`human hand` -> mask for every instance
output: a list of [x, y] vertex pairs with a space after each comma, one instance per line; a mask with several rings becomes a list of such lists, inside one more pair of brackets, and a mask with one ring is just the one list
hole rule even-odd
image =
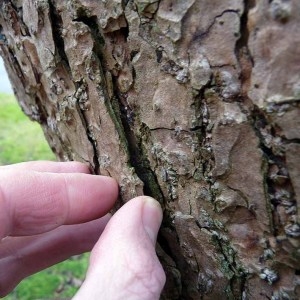
[[108, 226], [92, 251], [90, 267], [85, 282], [74, 299], [119, 299], [123, 296], [127, 299], [158, 299], [165, 280], [165, 275], [155, 253], [154, 246], [158, 229], [162, 218], [161, 209], [156, 201], [147, 197], [140, 197], [130, 201], [119, 210], [109, 222], [110, 215], [106, 214], [113, 205], [117, 197], [118, 189], [116, 182], [108, 177], [88, 175], [89, 171], [87, 167], [79, 163], [30, 162], [0, 168], [0, 296], [6, 295], [24, 278], [38, 271], [63, 260], [73, 255], [88, 251], [93, 247], [108, 222]]
[[159, 203], [155, 200], [149, 197], [138, 197], [126, 203], [113, 217], [112, 217], [91, 253], [90, 264], [85, 281], [73, 300], [89, 299], [93, 300], [100, 299], [116, 300], [120, 299], [141, 300], [152, 300], [159, 299], [162, 290], [166, 280], [165, 274], [161, 265], [156, 255], [155, 248], [156, 238], [162, 219], [162, 212]]

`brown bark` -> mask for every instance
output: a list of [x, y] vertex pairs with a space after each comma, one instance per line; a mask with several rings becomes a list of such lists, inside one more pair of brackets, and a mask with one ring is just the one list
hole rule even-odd
[[157, 250], [169, 278], [161, 299], [300, 299], [300, 228], [299, 224], [300, 198], [300, 124], [299, 120], [300, 78], [300, 2], [296, 0], [227, 1], [205, 0], [117, 0], [107, 1], [85, 0], [68, 1], [50, 0], [2, 0], [0, 6], [1, 52], [19, 102], [26, 114], [41, 123], [48, 141], [60, 160], [78, 160], [88, 163], [95, 173], [113, 176], [120, 182], [122, 201], [144, 193], [159, 200], [164, 210], [164, 219]]

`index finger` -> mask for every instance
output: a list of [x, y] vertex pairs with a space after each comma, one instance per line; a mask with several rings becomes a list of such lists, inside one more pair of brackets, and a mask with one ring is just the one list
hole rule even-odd
[[27, 161], [29, 162], [24, 162], [13, 164], [8, 165], [0, 166], [0, 171], [4, 171], [8, 169], [11, 169], [17, 171], [36, 171], [41, 172], [62, 173], [85, 173], [89, 174], [91, 172], [90, 171], [89, 167], [85, 164], [79, 162], [73, 161], [64, 162], [48, 161]]
[[115, 180], [109, 177], [75, 173], [48, 173], [32, 171], [15, 171], [7, 169], [7, 170], [0, 172], [0, 238], [10, 235], [31, 235], [49, 231], [63, 224], [73, 224], [85, 222], [98, 218], [106, 214], [110, 210], [117, 198], [118, 192], [118, 187]]

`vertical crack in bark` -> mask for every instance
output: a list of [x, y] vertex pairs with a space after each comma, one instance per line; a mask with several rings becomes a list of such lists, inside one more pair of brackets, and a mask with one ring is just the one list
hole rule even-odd
[[[129, 156], [128, 143], [126, 139], [123, 126], [120, 117], [118, 110], [118, 104], [116, 107], [116, 99], [113, 97], [111, 100], [108, 94], [107, 87], [106, 79], [104, 73], [103, 60], [103, 56], [102, 49], [105, 42], [101, 33], [99, 29], [98, 21], [96, 16], [87, 16], [85, 10], [80, 10], [77, 14], [77, 18], [72, 21], [80, 22], [84, 23], [90, 30], [94, 43], [93, 52], [98, 60], [99, 69], [102, 82], [101, 86], [99, 86], [99, 94], [103, 94], [105, 101], [104, 102], [109, 114], [113, 121], [116, 127], [118, 133], [126, 152], [127, 152]], [[96, 143], [88, 129], [88, 120], [84, 116], [83, 112], [83, 118], [86, 125], [89, 140], [92, 144], [94, 151], [94, 158], [95, 168], [98, 173], [100, 166], [98, 159], [99, 155], [98, 150]]]
[[[118, 91], [116, 82], [113, 83], [115, 97], [109, 101], [109, 97], [107, 91], [105, 91], [105, 97], [107, 100], [105, 103], [115, 124], [123, 143], [126, 147], [129, 158], [129, 164], [134, 168], [137, 175], [144, 184], [144, 194], [154, 197], [163, 205], [164, 201], [163, 195], [158, 184], [156, 176], [153, 170], [151, 169], [150, 164], [142, 144], [142, 136], [136, 136], [130, 126], [133, 123], [134, 113], [126, 103], [126, 98], [124, 101], [124, 95]], [[100, 33], [96, 17], [87, 17], [82, 10], [80, 17], [79, 15], [74, 21], [82, 22], [90, 28], [95, 44], [93, 50], [99, 60], [99, 65], [101, 66], [102, 78], [105, 82], [104, 69], [100, 61], [103, 61], [102, 46], [105, 42]], [[128, 27], [119, 31], [122, 34], [127, 38], [128, 34]], [[147, 130], [146, 126], [142, 124], [141, 129], [145, 135]]]
[[[102, 50], [104, 42], [97, 22], [97, 18], [89, 17], [83, 14], [79, 16], [74, 21], [82, 22], [90, 28], [95, 43], [93, 51], [98, 59], [102, 79], [104, 82], [102, 87], [106, 101], [105, 104], [110, 115], [115, 125], [129, 158], [129, 162], [130, 166], [134, 167], [136, 174], [140, 178], [144, 185], [144, 194], [151, 196], [158, 200], [164, 209], [165, 207], [165, 199], [160, 187], [155, 173], [151, 168], [143, 143], [143, 139], [145, 139], [150, 132], [150, 129], [144, 124], [137, 120], [137, 116], [127, 103], [126, 96], [117, 89], [116, 78], [113, 79], [114, 94], [115, 96], [110, 99], [107, 92], [105, 82], [106, 80], [104, 74], [105, 70], [102, 63], [104, 59]], [[169, 250], [168, 241], [159, 233], [158, 242], [162, 249], [173, 261], [175, 266], [175, 261], [173, 252]], [[139, 125], [140, 135], [135, 134], [131, 127], [134, 123]], [[165, 211], [164, 223], [171, 224], [170, 215]], [[127, 30], [118, 31], [126, 37], [128, 34], [128, 28]], [[178, 239], [177, 233], [173, 229], [169, 229], [175, 232], [174, 238]], [[176, 269], [174, 272], [179, 274], [179, 270], [174, 267], [171, 268]], [[174, 276], [173, 272], [169, 275]], [[165, 254], [161, 256], [164, 259]]]
[[[267, 134], [274, 139], [276, 138], [276, 130], [270, 122], [269, 118], [266, 112], [253, 104], [250, 114], [250, 119], [254, 130], [260, 141], [260, 146], [265, 158], [265, 164], [266, 166], [264, 171], [267, 205], [267, 210], [269, 214], [271, 223], [270, 226], [272, 233], [275, 237], [278, 235], [283, 234], [283, 227], [276, 221], [276, 207], [280, 204], [281, 200], [276, 195], [276, 190], [286, 191], [286, 194], [291, 207], [296, 207], [295, 193], [294, 192], [290, 177], [286, 171], [286, 180], [284, 186], [277, 185], [269, 176], [271, 166], [275, 164], [281, 170], [287, 170], [284, 152], [279, 149], [274, 149], [274, 146], [266, 144], [265, 135]], [[243, 97], [250, 100], [247, 95], [247, 82], [250, 78], [252, 69], [254, 62], [248, 47], [249, 32], [248, 29], [248, 14], [250, 9], [255, 6], [255, 0], [245, 0], [244, 3], [245, 7], [244, 12], [241, 18], [241, 36], [236, 45], [236, 55], [240, 64], [241, 72], [241, 80], [244, 87], [243, 92]], [[252, 68], [248, 68], [250, 64], [245, 64], [245, 59], [248, 59], [251, 63]], [[294, 215], [297, 211], [297, 207], [294, 211]]]
[[223, 256], [224, 260], [221, 263], [224, 272], [229, 280], [229, 284], [227, 288], [227, 294], [228, 298], [238, 299], [242, 295], [246, 281], [247, 273], [242, 269], [237, 266], [236, 261], [235, 252], [228, 241], [225, 241], [221, 236], [217, 235], [213, 235], [214, 238], [219, 251]]
[[55, 46], [56, 51], [55, 56], [56, 58], [60, 58], [61, 62], [67, 69], [69, 74], [72, 74], [68, 59], [64, 49], [65, 49], [64, 40], [62, 35], [63, 23], [62, 19], [55, 5], [54, 4], [53, 0], [48, 0], [49, 2], [49, 18], [50, 18], [53, 35], [52, 37], [56, 47]]
[[4, 1], [3, 4], [4, 7], [4, 4], [9, 5], [11, 8], [11, 13], [13, 13], [15, 15], [14, 20], [17, 20], [19, 29], [22, 36], [31, 36], [28, 28], [26, 24], [24, 23], [22, 15], [22, 7], [19, 6], [18, 8], [17, 4], [13, 1]]
[[23, 86], [25, 90], [26, 85], [25, 82], [26, 82], [24, 74], [17, 58], [15, 54], [11, 48], [7, 47], [8, 53], [9, 53], [9, 57], [15, 70], [23, 85]]
[[[150, 132], [150, 130], [146, 124], [142, 123], [140, 129], [141, 132], [139, 136], [134, 134], [133, 130], [130, 126], [130, 122], [128, 122], [128, 112], [123, 101], [118, 100], [118, 104], [125, 135], [127, 140], [130, 157], [130, 164], [134, 167], [137, 174], [144, 184], [144, 194], [153, 197], [161, 203], [164, 213], [163, 223], [161, 227], [165, 229], [164, 233], [160, 232], [158, 236], [158, 243], [164, 252], [166, 253], [160, 257], [163, 262], [165, 258], [165, 254], [173, 261], [176, 267], [172, 267], [173, 271], [169, 273], [170, 279], [177, 280], [181, 280], [177, 282], [182, 288], [182, 276], [174, 277], [174, 274], [181, 274], [180, 269], [177, 264], [184, 264], [184, 260], [179, 258], [180, 251], [178, 251], [178, 256], [174, 255], [174, 249], [169, 248], [170, 238], [179, 241], [177, 233], [171, 225], [172, 223], [172, 219], [169, 213], [166, 209], [166, 201], [160, 187], [155, 173], [151, 167], [143, 144], [143, 140]], [[122, 97], [118, 91], [115, 92], [121, 97]], [[185, 263], [185, 271], [187, 267]], [[178, 287], [178, 291], [182, 289]]]
[[[268, 121], [266, 113], [257, 107], [255, 107], [252, 114], [253, 124], [260, 141], [260, 147], [264, 154], [266, 162], [265, 180], [267, 197], [270, 202], [270, 213], [272, 213], [273, 217], [272, 231], [274, 236], [282, 235], [286, 234], [287, 236], [294, 237], [292, 232], [290, 232], [285, 228], [287, 224], [279, 224], [276, 217], [277, 212], [276, 211], [278, 206], [285, 206], [286, 214], [291, 216], [297, 214], [297, 202], [295, 198], [295, 194], [288, 171], [286, 164], [284, 149], [280, 149], [280, 145], [270, 144], [266, 141], [266, 138], [276, 139], [276, 132], [273, 126]], [[284, 178], [284, 182], [276, 182], [276, 178], [272, 178], [270, 175], [272, 166], [278, 166], [279, 172]]]
[[[244, 10], [240, 18], [240, 37], [237, 41], [235, 47], [235, 53], [240, 69], [241, 91], [241, 97], [244, 99], [248, 99], [248, 90], [249, 82], [251, 78], [252, 69], [254, 65], [254, 61], [248, 46], [249, 39], [248, 18], [249, 10], [255, 6], [255, 0], [244, 0]], [[235, 274], [231, 280], [232, 291], [233, 289], [234, 291], [233, 282], [236, 281], [238, 282], [240, 295], [243, 298], [245, 293], [248, 274], [245, 270], [238, 270]], [[247, 203], [247, 207], [249, 207], [248, 201], [244, 198]], [[270, 216], [270, 221], [273, 218]], [[244, 111], [243, 107], [241, 111]]]
[[[144, 194], [154, 197], [163, 204], [163, 195], [157, 182], [156, 176], [151, 168], [144, 149], [142, 145], [142, 137], [137, 137], [131, 129], [129, 124], [131, 124], [133, 120], [128, 119], [134, 117], [133, 113], [127, 105], [123, 104], [127, 101], [122, 100], [123, 96], [116, 88], [117, 84], [115, 82], [114, 87], [114, 94], [118, 96], [109, 99], [108, 92], [104, 89], [106, 102], [105, 103], [107, 108], [115, 124], [116, 128], [123, 143], [126, 148], [129, 158], [129, 162], [132, 167], [134, 167], [137, 174], [144, 184]], [[77, 18], [72, 21], [82, 22], [89, 27], [95, 43], [93, 51], [98, 59], [102, 75], [101, 77], [105, 82], [104, 69], [101, 63], [103, 60], [102, 47], [104, 43], [104, 39], [100, 33], [97, 17], [93, 16], [89, 17], [83, 9], [78, 14]], [[128, 36], [128, 28], [118, 31], [126, 37]]]
[[[167, 208], [167, 202], [159, 184], [157, 176], [155, 172], [151, 167], [149, 159], [147, 157], [146, 145], [148, 137], [151, 135], [151, 130], [146, 124], [141, 122], [138, 117], [138, 112], [136, 113], [131, 109], [127, 102], [125, 95], [118, 91], [116, 82], [114, 83], [115, 93], [118, 97], [118, 109], [121, 114], [121, 119], [128, 144], [131, 165], [134, 167], [137, 174], [144, 184], [144, 193], [155, 198], [161, 203], [164, 213], [163, 222], [158, 237], [158, 244], [162, 250], [158, 254], [167, 275], [167, 281], [160, 299], [170, 299], [169, 296], [173, 297], [175, 295], [176, 299], [185, 299], [188, 293], [184, 285], [182, 276], [183, 272], [188, 270], [188, 266], [180, 250], [176, 251], [173, 246], [179, 247], [179, 239], [178, 234], [173, 225], [173, 218]], [[135, 71], [133, 67], [133, 80], [135, 77]], [[169, 265], [170, 259], [172, 262], [172, 266]], [[145, 43], [150, 43], [146, 39]], [[126, 6], [127, 1], [123, 2]], [[127, 26], [128, 22], [126, 18]]]
[[[228, 299], [238, 299], [241, 295], [245, 294], [245, 287], [247, 280], [248, 274], [243, 265], [239, 261], [231, 244], [222, 237], [225, 232], [222, 235], [222, 230], [215, 228], [209, 228], [208, 230], [213, 234], [215, 241], [216, 252], [222, 254], [222, 259], [220, 256], [220, 263], [221, 269], [228, 280], [228, 285], [226, 291]], [[241, 83], [243, 87], [246, 86], [251, 75], [253, 64], [253, 60], [250, 52], [248, 48], [248, 42], [249, 34], [247, 26], [249, 9], [254, 5], [254, 1], [250, 0], [251, 1], [244, 1], [244, 9], [240, 22], [240, 37], [237, 41], [235, 47], [235, 53], [241, 69]], [[205, 93], [206, 89], [210, 88], [211, 83], [200, 91], [198, 106], [198, 111], [202, 114], [209, 109], [205, 108]], [[196, 126], [201, 128], [201, 132], [199, 136], [199, 141], [203, 146], [204, 148], [209, 146], [209, 143], [206, 138], [206, 135], [208, 131], [208, 126], [204, 124]], [[214, 160], [213, 154], [209, 160], [204, 160], [203, 165], [203, 173], [208, 173], [213, 168]], [[206, 176], [206, 180], [212, 191], [215, 179], [208, 176]], [[238, 13], [235, 11], [226, 11], [222, 13], [222, 15], [227, 12], [231, 12]], [[206, 32], [200, 36], [201, 37], [206, 36]], [[205, 118], [208, 119], [209, 115]], [[209, 32], [210, 27], [208, 29]]]
[[[240, 18], [240, 37], [237, 41], [236, 43], [235, 50], [236, 56], [240, 64], [242, 70], [243, 72], [243, 68], [241, 62], [241, 55], [246, 54], [251, 61], [253, 67], [253, 59], [249, 50], [248, 45], [249, 34], [248, 25], [248, 18], [249, 10], [255, 6], [255, 0], [244, 0], [244, 10], [242, 15]], [[247, 51], [244, 54], [243, 51]]]
[[[297, 203], [293, 186], [287, 168], [284, 145], [285, 141], [278, 136], [276, 128], [272, 120], [272, 113], [266, 109], [262, 109], [255, 105], [248, 96], [248, 91], [250, 84], [252, 69], [254, 65], [254, 61], [251, 55], [248, 45], [249, 34], [248, 27], [248, 14], [250, 9], [255, 6], [255, 0], [244, 0], [245, 9], [241, 19], [241, 36], [236, 45], [236, 54], [241, 70], [242, 98], [245, 100], [244, 107], [249, 116], [249, 120], [259, 140], [259, 146], [263, 154], [263, 162], [262, 171], [264, 178], [265, 195], [267, 210], [270, 222], [270, 233], [277, 239], [278, 236], [286, 236], [290, 238], [299, 238], [299, 233], [293, 231], [297, 227], [296, 218], [292, 219], [297, 215]], [[277, 252], [277, 258], [283, 266], [286, 263], [280, 257], [282, 253], [281, 246], [274, 246], [278, 249], [273, 249], [269, 243], [264, 251]], [[281, 211], [285, 211], [286, 222], [283, 224], [279, 215], [278, 206]], [[273, 266], [276, 259], [272, 258], [268, 265]], [[282, 104], [274, 105], [276, 114], [276, 106], [278, 110]], [[272, 175], [273, 169], [279, 169], [276, 174]], [[262, 258], [262, 262], [266, 264], [266, 258]], [[275, 180], [279, 176], [281, 180]], [[279, 144], [275, 141], [279, 139]], [[246, 282], [244, 280], [244, 287]]]
[[[228, 299], [237, 299], [242, 294], [246, 281], [247, 274], [241, 264], [237, 260], [234, 250], [229, 241], [225, 240], [222, 236], [222, 230], [213, 224], [205, 229], [211, 233], [216, 249], [216, 253], [220, 253], [222, 257], [219, 262], [220, 268], [228, 280], [228, 285], [226, 291]], [[196, 124], [195, 128], [197, 128], [199, 133], [198, 134], [199, 143], [204, 148], [210, 148], [210, 143], [207, 134], [212, 130], [208, 128], [210, 116], [209, 115], [209, 111], [205, 99], [205, 93], [207, 89], [212, 88], [212, 80], [200, 90], [196, 104], [196, 113], [199, 118], [199, 124]], [[212, 191], [216, 179], [208, 175], [213, 168], [214, 160], [213, 153], [209, 158], [205, 157], [202, 160], [203, 176]], [[200, 223], [196, 221], [196, 225], [201, 229]], [[207, 123], [202, 122], [206, 118]], [[216, 196], [212, 193], [213, 198]], [[213, 199], [212, 202], [216, 202]]]
[[84, 110], [84, 109], [81, 108], [80, 102], [80, 98], [82, 93], [86, 92], [87, 87], [82, 80], [81, 82], [75, 82], [76, 90], [75, 96], [76, 98], [76, 108], [79, 114], [87, 134], [87, 137], [92, 146], [93, 150], [93, 160], [94, 166], [91, 166], [94, 173], [95, 174], [99, 174], [100, 168], [99, 160], [98, 159], [100, 154], [97, 146], [97, 142], [94, 136], [94, 134], [90, 126]]
[[[50, 11], [49, 15], [51, 22], [54, 44], [55, 42], [56, 51], [55, 55], [67, 70], [70, 75], [72, 74], [67, 55], [65, 49], [64, 40], [62, 34], [63, 26], [63, 22], [61, 16], [58, 11], [53, 1], [49, 0]], [[76, 97], [76, 109], [79, 115], [87, 134], [87, 137], [93, 149], [93, 160], [94, 166], [91, 166], [92, 171], [96, 174], [99, 174], [99, 167], [100, 167], [98, 159], [99, 155], [99, 152], [97, 147], [97, 143], [89, 126], [89, 123], [83, 110], [81, 109], [79, 101], [80, 95], [81, 94], [77, 92], [81, 89], [85, 92], [86, 87], [82, 81], [78, 82], [74, 82], [76, 89], [74, 97]]]
[[[225, 291], [228, 299], [238, 299], [244, 287], [246, 280], [246, 273], [237, 261], [234, 250], [230, 244], [230, 242], [223, 238], [224, 232], [213, 223], [209, 226], [205, 227], [211, 234], [216, 249], [216, 253], [220, 253], [222, 257], [219, 261], [220, 269], [228, 280], [228, 285]], [[210, 149], [210, 142], [207, 136], [210, 132], [209, 123], [210, 116], [205, 94], [207, 89], [213, 88], [212, 83], [212, 77], [209, 83], [199, 91], [195, 108], [196, 110], [196, 115], [198, 115], [199, 123], [194, 127], [198, 133], [199, 144], [206, 149]], [[209, 186], [211, 191], [213, 191], [213, 186], [216, 180], [216, 179], [209, 175], [214, 167], [214, 157], [212, 153], [209, 157], [202, 157], [202, 167], [205, 180]], [[201, 229], [201, 225], [196, 219], [196, 225]], [[215, 198], [214, 191], [211, 196]], [[213, 204], [215, 202], [213, 198], [212, 200]]]

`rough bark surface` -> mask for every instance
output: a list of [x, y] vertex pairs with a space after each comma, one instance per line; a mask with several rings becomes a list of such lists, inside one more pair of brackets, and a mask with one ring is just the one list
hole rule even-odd
[[82, 0], [0, 0], [1, 52], [18, 99], [25, 113], [32, 119], [40, 123], [53, 150], [61, 160], [78, 160], [88, 163], [96, 174], [110, 175], [120, 182], [122, 201], [144, 193], [159, 200], [164, 210], [164, 220], [157, 249], [168, 278], [162, 299], [300, 299], [300, 143], [300, 2], [296, 0], [226, 0], [114, 0], [110, 1]]

